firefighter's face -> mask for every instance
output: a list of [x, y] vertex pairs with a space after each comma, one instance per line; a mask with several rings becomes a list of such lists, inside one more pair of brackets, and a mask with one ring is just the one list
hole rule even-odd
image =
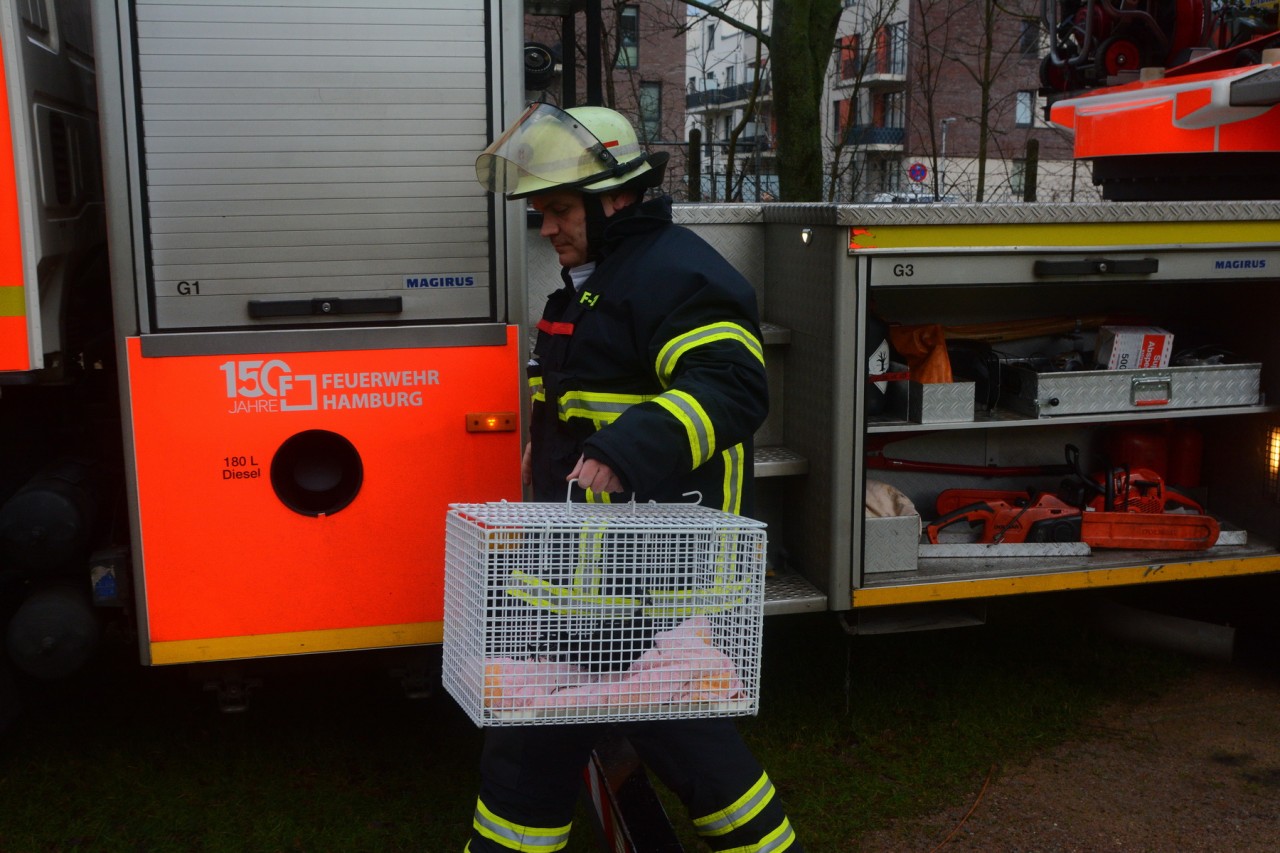
[[581, 193], [570, 190], [554, 190], [531, 197], [531, 205], [544, 216], [540, 235], [548, 240], [557, 253], [560, 264], [565, 267], [577, 267], [587, 262], [588, 242], [585, 209]]
[[[549, 240], [556, 251], [563, 267], [577, 267], [589, 260], [586, 210], [581, 193], [573, 190], [553, 190], [530, 197], [530, 204], [544, 216], [540, 234]], [[607, 219], [616, 212], [637, 202], [640, 198], [634, 190], [623, 189], [615, 192], [606, 192], [597, 196], [604, 215]]]

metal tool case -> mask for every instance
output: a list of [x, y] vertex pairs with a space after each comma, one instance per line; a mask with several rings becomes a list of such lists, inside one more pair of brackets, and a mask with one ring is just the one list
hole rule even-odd
[[1003, 397], [1001, 402], [1014, 411], [1037, 417], [1118, 412], [1138, 412], [1255, 405], [1260, 402], [1261, 363], [1193, 366], [1134, 370], [1103, 370], [1043, 372], [1020, 366], [1011, 367], [1006, 374], [1006, 389], [1014, 392]]

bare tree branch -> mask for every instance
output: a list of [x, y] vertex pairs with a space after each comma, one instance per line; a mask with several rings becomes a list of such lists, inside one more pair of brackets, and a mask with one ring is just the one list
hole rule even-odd
[[768, 47], [769, 41], [769, 34], [765, 32], [759, 27], [750, 25], [730, 15], [723, 10], [724, 2], [718, 5], [694, 0], [686, 0], [687, 4], [704, 12], [711, 16], [724, 21], [759, 40]]

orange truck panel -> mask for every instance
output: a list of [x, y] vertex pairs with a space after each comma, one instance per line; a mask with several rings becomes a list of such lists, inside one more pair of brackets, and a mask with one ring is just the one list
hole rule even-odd
[[[505, 345], [143, 358], [139, 338], [128, 340], [128, 363], [134, 439], [146, 624], [152, 664], [438, 642], [442, 621], [444, 520], [448, 503], [520, 499], [519, 366], [515, 327], [509, 327]], [[273, 483], [272, 461], [288, 439], [313, 429], [338, 434], [356, 450], [363, 472], [351, 502], [328, 514], [305, 514], [286, 507]], [[493, 432], [468, 430], [469, 415], [507, 412], [511, 429]], [[292, 473], [299, 479], [327, 476], [325, 455]], [[292, 476], [281, 462], [281, 483]]]
[[27, 370], [32, 368], [26, 315], [20, 227], [14, 157], [14, 147], [7, 94], [3, 50], [0, 45], [0, 371], [13, 370]]
[[1056, 102], [1051, 108], [1051, 121], [1076, 132], [1074, 156], [1079, 159], [1140, 154], [1168, 154], [1228, 152], [1268, 152], [1280, 149], [1280, 106], [1235, 107], [1229, 104], [1231, 82], [1257, 72], [1257, 66], [1120, 85]]

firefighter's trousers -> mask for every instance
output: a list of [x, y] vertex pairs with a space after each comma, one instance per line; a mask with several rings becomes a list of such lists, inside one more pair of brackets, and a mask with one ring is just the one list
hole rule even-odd
[[[712, 850], [758, 853], [803, 852], [769, 779], [740, 736], [731, 718], [700, 719], [630, 722], [616, 725], [649, 769], [681, 799], [697, 831]], [[606, 731], [605, 725], [569, 725], [500, 727], [487, 729], [481, 764], [481, 786], [470, 840], [466, 848], [469, 853], [501, 853], [561, 850], [567, 842], [583, 773], [593, 747]]]

